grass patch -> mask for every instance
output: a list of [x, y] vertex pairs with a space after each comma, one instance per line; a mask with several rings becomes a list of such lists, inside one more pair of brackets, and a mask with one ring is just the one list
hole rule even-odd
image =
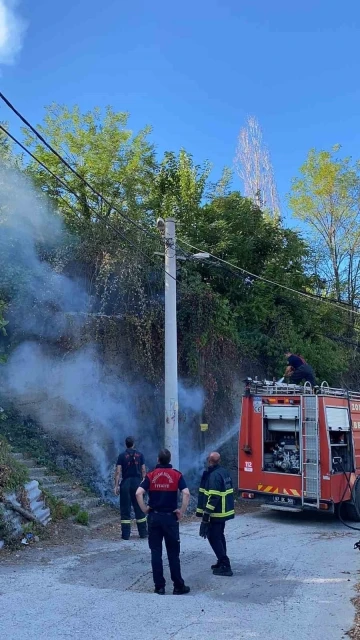
[[57, 521], [69, 518], [75, 516], [75, 520], [80, 524], [88, 524], [88, 519], [89, 517], [87, 512], [81, 510], [81, 506], [76, 503], [69, 505], [58, 499], [45, 489], [42, 489], [43, 494], [45, 497], [45, 501], [47, 505], [50, 509], [51, 515], [53, 521]]
[[16, 491], [22, 487], [28, 480], [28, 471], [26, 467], [12, 457], [10, 446], [4, 437], [0, 436], [0, 495], [7, 492]]
[[89, 522], [89, 515], [87, 511], [79, 511], [79, 512], [76, 517], [76, 522], [81, 525], [86, 526], [88, 526]]

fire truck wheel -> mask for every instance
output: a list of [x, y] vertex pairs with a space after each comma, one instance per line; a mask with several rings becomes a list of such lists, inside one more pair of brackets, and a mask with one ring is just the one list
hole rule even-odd
[[343, 503], [342, 512], [344, 514], [345, 518], [351, 521], [356, 522], [360, 522], [360, 477], [358, 477], [355, 484], [353, 491], [353, 500], [351, 503], [350, 501]]

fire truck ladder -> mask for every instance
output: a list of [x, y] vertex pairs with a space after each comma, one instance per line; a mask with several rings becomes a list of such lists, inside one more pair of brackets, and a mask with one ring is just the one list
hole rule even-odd
[[320, 496], [319, 469], [319, 442], [318, 419], [318, 400], [316, 395], [304, 395], [303, 401], [302, 442], [302, 505], [314, 508], [319, 508]]

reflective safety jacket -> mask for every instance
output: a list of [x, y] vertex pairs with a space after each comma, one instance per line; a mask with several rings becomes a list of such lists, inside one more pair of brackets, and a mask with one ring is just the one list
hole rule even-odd
[[231, 478], [226, 469], [218, 465], [216, 465], [207, 469], [203, 474], [201, 480], [198, 497], [198, 502], [196, 514], [199, 518], [208, 513], [211, 521], [223, 521], [231, 519], [235, 517], [234, 504], [234, 492]]

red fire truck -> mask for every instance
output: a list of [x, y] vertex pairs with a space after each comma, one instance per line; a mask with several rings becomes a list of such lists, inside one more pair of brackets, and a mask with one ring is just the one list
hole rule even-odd
[[332, 513], [342, 503], [341, 514], [353, 520], [360, 521], [360, 394], [341, 389], [330, 388], [326, 382], [314, 389], [306, 382], [304, 386], [249, 379], [245, 380], [245, 392], [243, 397], [239, 443], [239, 479], [240, 495], [245, 498], [260, 498], [263, 503], [282, 510], [326, 510]]

